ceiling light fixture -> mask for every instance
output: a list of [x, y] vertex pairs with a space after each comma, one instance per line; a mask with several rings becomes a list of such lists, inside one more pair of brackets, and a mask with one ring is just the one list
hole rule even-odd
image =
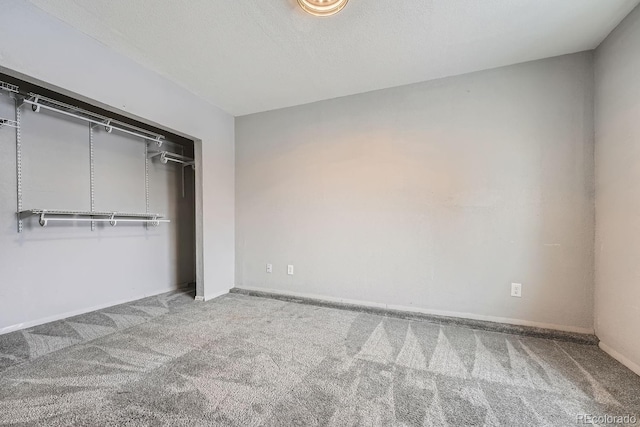
[[307, 12], [313, 15], [318, 16], [329, 16], [337, 13], [343, 9], [349, 1], [347, 0], [297, 0], [301, 8]]

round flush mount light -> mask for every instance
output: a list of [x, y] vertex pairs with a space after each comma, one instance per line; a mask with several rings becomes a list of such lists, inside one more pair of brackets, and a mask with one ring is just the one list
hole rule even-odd
[[337, 13], [343, 9], [349, 1], [347, 0], [297, 0], [301, 8], [307, 12], [313, 15], [318, 16], [329, 16]]

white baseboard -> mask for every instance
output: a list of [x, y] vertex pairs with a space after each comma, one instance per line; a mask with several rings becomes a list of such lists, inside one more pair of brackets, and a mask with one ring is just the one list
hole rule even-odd
[[416, 307], [378, 303], [368, 301], [340, 298], [314, 294], [287, 291], [255, 287], [240, 286], [236, 288], [245, 290], [278, 294], [294, 297], [309, 298], [328, 302], [358, 305], [368, 307], [379, 308], [424, 314], [450, 317], [509, 324], [513, 325], [534, 327], [569, 332], [585, 334], [594, 334], [594, 329], [572, 326], [552, 324], [518, 319], [481, 315], [470, 313], [436, 310]]
[[636, 374], [640, 376], [640, 365], [639, 365], [617, 351], [602, 341], [600, 341], [599, 344], [600, 349], [601, 349], [612, 357], [617, 360]]
[[176, 290], [180, 290], [184, 288], [173, 288], [159, 292], [146, 293], [133, 296], [129, 298], [119, 300], [111, 301], [107, 303], [76, 310], [38, 319], [9, 326], [0, 329], [0, 335], [20, 330], [71, 317], [102, 309], [113, 306], [130, 302], [147, 297], [159, 295]]
[[229, 293], [229, 290], [225, 290], [227, 291], [223, 291], [202, 297], [203, 299], [200, 301], [209, 301], [219, 297], [223, 295], [225, 295]]

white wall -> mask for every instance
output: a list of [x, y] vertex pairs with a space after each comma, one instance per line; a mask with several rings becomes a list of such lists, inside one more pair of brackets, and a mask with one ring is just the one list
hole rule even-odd
[[597, 335], [601, 340], [601, 346], [640, 375], [640, 8], [636, 8], [605, 41], [596, 51], [595, 72], [596, 92], [596, 258], [595, 323]]
[[[0, 30], [0, 71], [35, 79], [46, 86], [113, 111], [122, 111], [145, 122], [202, 140], [202, 193], [204, 274], [201, 292], [208, 298], [227, 291], [233, 284], [234, 246], [234, 118], [157, 74], [115, 53], [99, 43], [21, 0], [14, 1], [0, 0], [2, 19]], [[91, 308], [96, 305], [141, 297], [135, 290], [119, 288], [105, 294], [90, 293], [86, 280], [74, 280], [70, 283], [49, 283], [45, 281], [48, 269], [62, 267], [43, 264], [38, 275], [34, 272], [19, 282], [5, 282], [5, 277], [16, 277], [15, 269], [22, 268], [37, 260], [19, 241], [17, 234], [14, 240], [2, 240], [1, 254], [17, 250], [23, 261], [17, 265], [0, 256], [0, 313], [9, 304], [27, 308], [47, 287], [64, 285], [64, 292], [79, 295], [64, 305], [38, 305], [37, 316], [43, 318]], [[17, 291], [21, 298], [6, 299], [6, 295]], [[85, 254], [85, 260], [78, 260], [79, 264], [91, 261], [91, 254]], [[30, 315], [24, 315], [24, 321], [38, 321]], [[165, 285], [159, 284], [154, 293], [162, 292]], [[94, 277], [100, 286], [109, 286]]]
[[[592, 53], [583, 53], [236, 118], [236, 286], [441, 313], [586, 332], [593, 331], [593, 235], [594, 231]], [[510, 282], [524, 283], [522, 299], [510, 297]], [[295, 265], [295, 276], [286, 275], [286, 264]], [[274, 273], [266, 274], [265, 263], [274, 263]]]

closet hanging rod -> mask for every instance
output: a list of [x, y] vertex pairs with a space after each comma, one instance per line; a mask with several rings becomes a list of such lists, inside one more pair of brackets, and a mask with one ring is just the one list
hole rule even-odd
[[186, 162], [181, 160], [175, 159], [167, 159], [167, 161], [170, 161], [181, 164], [185, 166], [191, 166], [195, 171], [195, 164], [192, 162]]
[[172, 220], [162, 219], [124, 219], [118, 218], [114, 219], [106, 218], [63, 218], [47, 217], [43, 220], [46, 226], [46, 222], [52, 221], [63, 222], [105, 222], [116, 223], [123, 222], [146, 223], [150, 223], [154, 224], [161, 223], [170, 223]]
[[169, 161], [182, 164], [185, 166], [190, 166], [195, 170], [195, 163], [194, 159], [185, 156], [170, 152], [166, 151], [156, 151], [151, 154], [148, 158], [154, 158], [152, 157], [160, 156], [161, 163], [165, 164]]
[[44, 213], [50, 215], [87, 216], [109, 216], [139, 218], [163, 218], [164, 216], [158, 213], [129, 213], [113, 211], [79, 211], [69, 210], [37, 209], [23, 210], [20, 214], [24, 216], [37, 215]]
[[29, 93], [27, 99], [38, 102], [40, 105], [44, 104], [59, 110], [61, 109], [70, 112], [74, 112], [97, 121], [106, 123], [111, 122], [119, 127], [145, 135], [147, 135], [153, 139], [156, 138], [165, 138], [162, 134], [146, 130], [133, 125], [116, 120], [110, 118], [66, 103], [34, 93]]
[[[94, 113], [44, 96], [33, 93], [29, 93], [26, 97], [22, 98], [22, 102], [31, 105], [34, 111], [38, 111], [42, 108], [57, 112], [76, 118], [87, 121], [99, 126], [104, 126], [108, 133], [113, 129], [138, 137], [156, 142], [159, 146], [165, 141], [165, 136], [153, 132]], [[0, 89], [12, 93], [19, 93], [19, 87], [12, 84], [0, 81]]]
[[154, 151], [150, 154], [149, 158], [152, 158], [161, 155], [169, 156], [182, 160], [189, 161], [193, 161], [193, 159], [186, 156], [185, 156], [167, 151]]
[[97, 126], [103, 126], [108, 133], [114, 130], [137, 137], [152, 141], [161, 146], [165, 139], [163, 135], [158, 134], [141, 129], [134, 126], [104, 117], [58, 101], [35, 94], [30, 93], [27, 98], [23, 98], [23, 103], [31, 105], [33, 111], [38, 112], [43, 108], [55, 112], [71, 117], [91, 123]]
[[[116, 226], [118, 222], [144, 223], [157, 226], [161, 223], [170, 223], [170, 220], [164, 219], [163, 215], [155, 213], [128, 213], [106, 212], [77, 211], [33, 209], [19, 212], [20, 219], [33, 215], [39, 216], [39, 222], [42, 227], [46, 227], [49, 221], [60, 222], [109, 222], [111, 226]], [[105, 218], [95, 218], [97, 217], [107, 217]], [[83, 217], [87, 218], [78, 218], [78, 216]]]

